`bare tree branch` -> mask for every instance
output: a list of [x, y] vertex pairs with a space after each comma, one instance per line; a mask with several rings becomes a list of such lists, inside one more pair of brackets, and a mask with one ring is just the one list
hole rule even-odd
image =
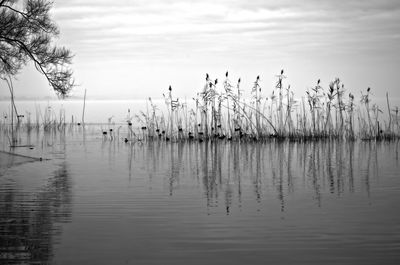
[[50, 85], [60, 96], [65, 97], [75, 85], [72, 72], [69, 68], [73, 56], [69, 50], [63, 47], [57, 47], [52, 44], [54, 38], [58, 36], [59, 32], [56, 26], [49, 16], [49, 12], [52, 6], [52, 2], [45, 0], [28, 0], [24, 9], [20, 11], [12, 5], [17, 1], [1, 0], [0, 3], [0, 76], [14, 75], [29, 61], [33, 61], [36, 68], [40, 73], [44, 75]]

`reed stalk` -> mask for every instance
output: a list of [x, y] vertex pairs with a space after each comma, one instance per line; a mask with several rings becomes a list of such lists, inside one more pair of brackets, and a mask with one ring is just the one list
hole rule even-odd
[[82, 116], [82, 124], [84, 127], [85, 123], [85, 115], [86, 99], [86, 90], [85, 88], [84, 97], [83, 105]]

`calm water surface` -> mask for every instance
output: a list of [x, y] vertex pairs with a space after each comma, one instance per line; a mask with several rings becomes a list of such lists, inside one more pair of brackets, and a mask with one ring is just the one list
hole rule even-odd
[[[21, 154], [51, 159], [26, 163], [3, 162], [0, 171], [0, 264], [400, 264], [400, 186], [399, 143], [352, 142], [258, 143], [167, 143], [163, 142], [126, 144], [121, 141], [103, 140], [97, 128], [84, 130], [77, 127], [49, 133], [23, 132], [19, 136], [22, 143], [35, 145], [34, 149], [20, 147], [11, 151]], [[9, 151], [7, 137], [1, 134], [0, 149]]]

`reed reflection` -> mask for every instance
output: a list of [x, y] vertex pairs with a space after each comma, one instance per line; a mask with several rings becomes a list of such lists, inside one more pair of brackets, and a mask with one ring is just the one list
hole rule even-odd
[[31, 192], [18, 189], [17, 183], [10, 183], [0, 186], [0, 264], [47, 264], [51, 263], [56, 236], [61, 233], [60, 223], [70, 222], [72, 210], [71, 191], [71, 185], [67, 167], [64, 162], [57, 171], [54, 172], [54, 176], [48, 180], [39, 190]]
[[[224, 206], [227, 214], [231, 213], [233, 207], [242, 207], [244, 197], [253, 198], [257, 211], [261, 208], [263, 202], [267, 201], [266, 197], [272, 195], [276, 198], [282, 212], [286, 210], [287, 198], [292, 194], [305, 194], [311, 199], [315, 201], [317, 206], [322, 207], [324, 196], [334, 195], [339, 196], [361, 190], [365, 190], [369, 193], [372, 185], [370, 179], [378, 177], [378, 160], [377, 147], [380, 143], [368, 142], [340, 141], [301, 142], [275, 141], [259, 143], [219, 142], [208, 141], [208, 142], [152, 143], [145, 145], [132, 147], [143, 151], [142, 158], [147, 164], [146, 169], [152, 177], [156, 173], [167, 177], [168, 195], [173, 196], [174, 190], [180, 187], [181, 182], [195, 186], [200, 182], [207, 208]], [[398, 149], [392, 148], [393, 158]], [[132, 162], [128, 162], [128, 167], [131, 172]]]

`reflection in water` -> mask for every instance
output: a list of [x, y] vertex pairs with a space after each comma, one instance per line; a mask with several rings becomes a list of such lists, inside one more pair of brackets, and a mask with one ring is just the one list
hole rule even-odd
[[0, 189], [0, 262], [2, 264], [46, 264], [51, 261], [54, 244], [54, 236], [61, 232], [59, 224], [70, 221], [71, 215], [71, 186], [66, 164], [64, 162], [61, 166], [40, 190], [29, 192], [23, 191], [18, 189], [17, 184], [13, 183], [2, 185]]
[[[321, 207], [323, 202], [323, 197], [335, 194], [340, 197], [347, 193], [354, 193], [356, 189], [370, 193], [371, 177], [378, 178], [378, 148], [387, 148], [384, 143], [335, 141], [307, 142], [303, 143], [295, 142], [237, 143], [210, 142], [206, 143], [168, 143], [160, 142], [146, 143], [142, 145], [130, 146], [129, 159], [129, 175], [131, 179], [132, 164], [139, 157], [135, 157], [135, 150], [140, 150], [140, 160], [145, 161], [146, 165], [146, 170], [151, 178], [159, 172], [166, 172], [169, 196], [174, 196], [174, 190], [180, 187], [181, 178], [195, 178], [201, 182], [207, 208], [213, 208], [224, 202], [227, 214], [229, 214], [233, 203], [238, 205], [239, 209], [242, 205], [243, 187], [252, 189], [252, 196], [257, 206], [267, 193], [274, 193], [280, 204], [281, 212], [285, 211], [287, 195], [300, 190], [307, 193], [311, 192], [309, 196]], [[357, 182], [359, 186], [355, 188]]]
[[[387, 143], [332, 141], [306, 142], [271, 141], [262, 143], [218, 141], [174, 143], [160, 141], [128, 143], [103, 138], [100, 129], [88, 127], [71, 127], [64, 131], [36, 133], [34, 129], [25, 141], [35, 143], [35, 149], [27, 152], [42, 152], [61, 166], [39, 189], [22, 189], [18, 179], [30, 182], [27, 176], [18, 178], [18, 174], [11, 171], [0, 179], [8, 177], [12, 180], [0, 186], [0, 263], [77, 264], [186, 264], [190, 263], [241, 264], [245, 263], [264, 264], [267, 259], [274, 264], [337, 264], [349, 257], [348, 264], [374, 264], [398, 257], [399, 227], [399, 216], [395, 210], [399, 201], [398, 156], [398, 142]], [[71, 222], [72, 206], [74, 214], [73, 222], [61, 230], [64, 222]], [[19, 173], [23, 165], [13, 168]], [[72, 192], [71, 177], [75, 184]]]

